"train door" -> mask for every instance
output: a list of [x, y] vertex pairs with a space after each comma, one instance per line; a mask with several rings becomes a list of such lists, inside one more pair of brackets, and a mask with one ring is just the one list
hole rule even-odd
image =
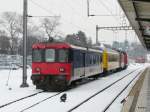
[[85, 53], [81, 52], [83, 51], [78, 50], [74, 50], [73, 55], [73, 69], [74, 79], [78, 79], [84, 77], [85, 75]]
[[85, 61], [85, 56], [86, 56], [84, 52], [83, 55], [83, 76], [87, 75], [85, 73], [85, 66], [86, 62], [85, 64], [86, 59]]
[[81, 78], [85, 76], [85, 54], [86, 53], [80, 52], [80, 64], [79, 73]]

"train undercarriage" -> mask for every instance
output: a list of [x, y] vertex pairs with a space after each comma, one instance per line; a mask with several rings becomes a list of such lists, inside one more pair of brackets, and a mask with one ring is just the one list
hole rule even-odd
[[55, 91], [63, 91], [67, 89], [69, 85], [69, 81], [66, 80], [66, 76], [64, 75], [55, 76], [53, 75], [54, 76], [50, 75], [46, 76], [42, 75], [32, 75], [31, 79], [32, 79], [34, 86], [35, 84], [37, 89], [41, 89], [47, 91], [52, 91], [50, 90]]

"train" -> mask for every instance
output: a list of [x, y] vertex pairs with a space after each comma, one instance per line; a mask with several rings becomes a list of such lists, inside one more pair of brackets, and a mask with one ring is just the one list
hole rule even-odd
[[145, 63], [146, 61], [145, 57], [136, 57], [135, 59], [135, 63]]
[[91, 48], [74, 45], [64, 42], [39, 42], [41, 43], [36, 43], [32, 45], [32, 72], [31, 79], [36, 88], [46, 90], [65, 90], [73, 83], [82, 79], [90, 77], [96, 78], [102, 75], [104, 76], [108, 74], [108, 72], [120, 71], [121, 70], [126, 69], [128, 65], [127, 54], [128, 53], [119, 50], [109, 49], [111, 48], [91, 47]]

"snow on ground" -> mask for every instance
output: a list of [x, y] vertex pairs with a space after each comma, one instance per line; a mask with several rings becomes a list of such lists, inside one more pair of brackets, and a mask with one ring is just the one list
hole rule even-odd
[[[106, 77], [100, 78], [97, 80], [78, 86], [68, 91], [66, 91], [67, 95], [67, 100], [64, 104], [64, 102], [60, 102], [60, 99], [59, 99], [61, 95], [55, 98], [55, 97], [40, 104], [24, 112], [65, 112], [79, 103], [83, 100], [90, 96], [94, 93], [102, 89], [113, 82], [118, 79], [137, 68], [140, 68], [134, 75], [127, 78], [122, 82], [118, 85], [114, 85], [114, 89], [109, 89], [105, 91], [103, 95], [97, 96], [76, 110], [76, 112], [92, 112], [90, 111], [96, 112], [100, 112], [102, 108], [108, 101], [108, 99], [112, 99], [112, 96], [115, 96], [115, 93], [119, 92], [120, 88], [121, 90], [121, 85], [125, 85], [126, 82], [127, 84], [127, 80], [131, 80], [131, 77], [133, 78], [138, 72], [148, 66], [147, 64], [131, 64], [128, 68], [128, 69], [121, 72], [116, 73]], [[36, 90], [32, 83], [30, 79], [31, 73], [31, 69], [28, 69], [28, 80], [29, 87], [27, 88], [20, 88], [20, 86], [22, 82], [22, 69], [18, 69], [20, 70], [10, 70], [12, 71], [6, 70], [1, 70], [0, 73], [0, 77], [1, 81], [0, 82], [0, 105], [2, 105], [9, 102], [40, 91], [42, 90]], [[13, 104], [7, 107], [0, 109], [0, 112], [18, 112], [45, 98], [54, 94], [56, 93], [54, 92], [46, 92], [35, 96], [35, 97], [24, 100], [18, 103]], [[119, 112], [121, 108], [122, 105], [120, 103], [121, 100], [126, 97], [126, 96], [134, 83], [123, 93], [123, 95], [115, 102], [114, 106], [111, 106], [109, 111], [112, 112]]]
[[10, 101], [12, 101], [19, 98], [29, 95], [33, 93], [37, 93], [35, 92], [40, 91], [42, 90], [35, 90], [35, 88], [32, 84], [31, 79], [30, 81], [31, 69], [28, 69], [28, 80], [27, 80], [30, 86], [29, 88], [20, 88], [20, 86], [22, 83], [22, 69], [18, 69], [20, 70], [1, 70], [0, 73], [0, 80], [1, 78], [0, 85], [0, 97], [1, 95], [0, 100], [0, 105], [7, 103]]
[[[106, 107], [107, 106], [108, 106], [111, 101], [118, 95], [116, 94], [119, 94], [126, 85], [142, 70], [140, 69], [131, 75], [128, 76], [130, 77], [127, 77], [115, 84], [110, 88], [106, 90], [100, 94], [93, 98], [88, 102], [83, 105], [79, 108], [74, 111], [77, 112], [83, 112], [87, 107], [91, 107], [87, 109], [89, 110], [86, 110], [86, 112], [92, 112], [90, 111], [97, 112], [103, 112]], [[115, 111], [110, 110], [110, 112], [116, 112], [116, 108]], [[119, 101], [118, 103], [120, 103]]]

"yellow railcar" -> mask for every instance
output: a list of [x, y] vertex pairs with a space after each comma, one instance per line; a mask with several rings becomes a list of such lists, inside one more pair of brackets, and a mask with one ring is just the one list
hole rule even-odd
[[115, 71], [119, 69], [120, 67], [120, 53], [117, 51], [110, 49], [104, 49], [103, 54], [103, 59], [102, 57], [103, 61], [102, 59], [103, 69], [104, 73], [110, 71]]

